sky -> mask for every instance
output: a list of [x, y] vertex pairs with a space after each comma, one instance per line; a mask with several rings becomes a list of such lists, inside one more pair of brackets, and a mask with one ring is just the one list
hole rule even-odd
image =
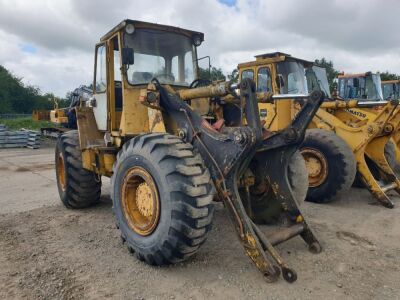
[[346, 72], [387, 71], [400, 74], [400, 37], [396, 26], [400, 9], [400, 0], [332, 0], [328, 1], [314, 0], [173, 0], [166, 1], [158, 0], [56, 0], [0, 0], [0, 63], [28, 84], [37, 86], [44, 92], [52, 92], [61, 97], [81, 84], [88, 84], [92, 82], [93, 74], [94, 46], [101, 36], [121, 21], [126, 18], [176, 26], [203, 32], [205, 36], [205, 42], [198, 48], [199, 56], [210, 55], [212, 65], [223, 70], [225, 74], [230, 73], [239, 63], [253, 60], [254, 55], [277, 51], [288, 53], [296, 57], [311, 60], [324, 57], [333, 61], [336, 69]]

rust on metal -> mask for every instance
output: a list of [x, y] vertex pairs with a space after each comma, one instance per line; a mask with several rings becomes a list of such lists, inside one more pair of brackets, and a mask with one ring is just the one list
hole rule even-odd
[[316, 149], [308, 148], [302, 148], [301, 153], [305, 161], [308, 172], [309, 178], [309, 187], [315, 187], [319, 186], [324, 183], [329, 173], [327, 159], [321, 152]]
[[155, 229], [157, 227], [160, 215], [160, 202], [157, 187], [152, 177], [147, 171], [140, 167], [134, 167], [127, 171], [126, 175], [125, 175], [121, 190], [122, 206], [125, 218], [130, 228], [140, 235], [147, 236], [151, 234]]
[[58, 176], [57, 177], [59, 185], [64, 192], [66, 189], [66, 183], [65, 168], [65, 164], [64, 157], [62, 152], [60, 152], [57, 158], [57, 163], [56, 168]]

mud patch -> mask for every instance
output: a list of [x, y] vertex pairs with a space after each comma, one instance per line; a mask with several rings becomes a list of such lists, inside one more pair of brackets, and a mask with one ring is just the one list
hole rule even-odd
[[36, 164], [32, 166], [22, 166], [15, 169], [16, 172], [35, 172], [40, 171], [53, 169], [54, 167], [54, 163], [49, 163], [47, 164]]
[[337, 239], [338, 238], [349, 243], [354, 246], [361, 246], [367, 248], [371, 250], [376, 248], [376, 245], [366, 238], [360, 236], [352, 232], [344, 231], [340, 231], [336, 232]]
[[15, 169], [15, 172], [28, 172], [31, 170], [29, 168], [23, 167], [19, 167]]

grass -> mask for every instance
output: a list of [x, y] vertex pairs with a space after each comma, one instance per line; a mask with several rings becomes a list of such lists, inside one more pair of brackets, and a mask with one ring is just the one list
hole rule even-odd
[[7, 119], [1, 119], [0, 117], [0, 124], [2, 124], [6, 125], [9, 129], [14, 130], [19, 130], [23, 128], [33, 130], [40, 130], [40, 128], [45, 127], [56, 127], [51, 122], [45, 121], [35, 121], [31, 119], [33, 118], [27, 117], [23, 118]]

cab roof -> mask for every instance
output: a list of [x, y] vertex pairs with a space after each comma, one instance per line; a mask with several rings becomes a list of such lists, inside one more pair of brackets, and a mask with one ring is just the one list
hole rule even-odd
[[378, 73], [366, 72], [364, 73], [352, 73], [354, 74], [350, 73], [345, 74], [343, 73], [338, 75], [338, 78], [356, 78], [365, 77], [373, 75], [375, 75]]
[[177, 27], [166, 25], [135, 20], [125, 19], [113, 28], [111, 30], [101, 37], [100, 41], [102, 42], [107, 40], [111, 37], [116, 33], [124, 29], [127, 24], [133, 24], [137, 28], [145, 28], [159, 30], [169, 32], [173, 32], [185, 35], [192, 38], [197, 35], [201, 37], [201, 41], [204, 41], [204, 34], [200, 32], [185, 29]]
[[238, 68], [248, 67], [253, 66], [262, 65], [271, 63], [275, 63], [285, 61], [297, 61], [303, 63], [305, 67], [313, 66], [313, 62], [298, 58], [294, 57], [289, 54], [281, 52], [272, 52], [270, 53], [266, 53], [258, 55], [255, 56], [256, 60], [255, 61], [245, 62], [238, 65]]
[[387, 81], [383, 81], [380, 83], [385, 84], [393, 84], [400, 83], [400, 80], [385, 80]]

